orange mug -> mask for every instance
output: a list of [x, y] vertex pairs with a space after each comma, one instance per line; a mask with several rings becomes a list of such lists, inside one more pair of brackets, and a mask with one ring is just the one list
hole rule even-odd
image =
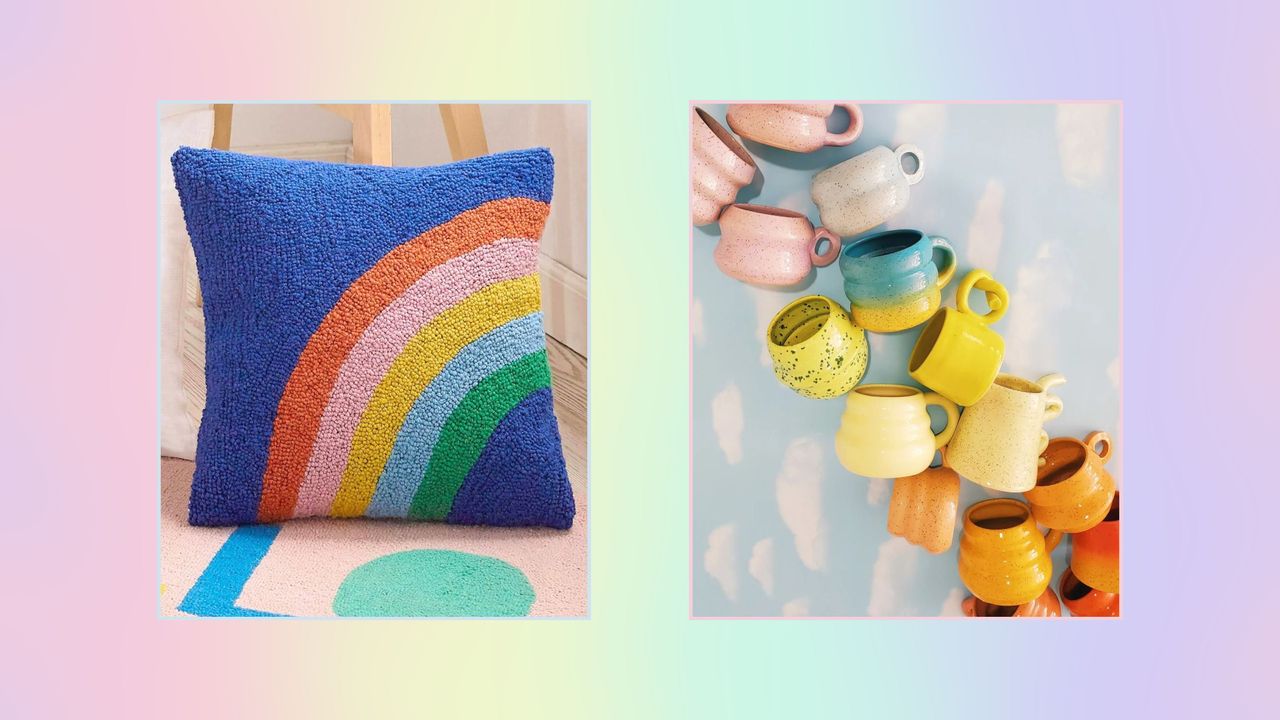
[[997, 498], [976, 503], [966, 511], [958, 556], [959, 574], [964, 584], [977, 598], [994, 605], [1015, 606], [1030, 602], [1042, 595], [1050, 583], [1052, 572], [1050, 554], [1061, 538], [1061, 531], [1051, 530], [1043, 536], [1038, 529], [1029, 507], [1020, 501], [1004, 498]]
[[1052, 589], [1046, 588], [1044, 592], [1036, 599], [1022, 605], [1010, 606], [992, 605], [973, 596], [967, 597], [962, 603], [962, 609], [966, 617], [1061, 617], [1061, 604]]
[[1059, 583], [1059, 593], [1064, 604], [1073, 616], [1086, 617], [1118, 617], [1120, 610], [1120, 594], [1104, 592], [1091, 587], [1080, 581], [1068, 567], [1063, 573]]
[[1109, 509], [1116, 490], [1113, 478], [1103, 467], [1112, 454], [1112, 442], [1107, 432], [1092, 432], [1083, 442], [1072, 437], [1056, 438], [1050, 441], [1041, 455], [1042, 464], [1038, 469], [1035, 487], [1024, 493], [1039, 524], [1068, 533], [1081, 533], [1099, 524]]
[[941, 464], [911, 476], [895, 479], [887, 520], [887, 531], [935, 554], [946, 552], [952, 545], [959, 501], [960, 476], [946, 464], [945, 449], [943, 447]]
[[1075, 576], [1087, 585], [1107, 593], [1120, 593], [1119, 565], [1120, 495], [1118, 491], [1114, 496], [1109, 511], [1101, 522], [1089, 530], [1072, 536], [1072, 551], [1070, 559], [1070, 567]]

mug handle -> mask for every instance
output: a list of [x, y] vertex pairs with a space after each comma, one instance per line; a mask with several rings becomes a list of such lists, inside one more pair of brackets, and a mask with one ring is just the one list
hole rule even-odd
[[[1095, 431], [1087, 436], [1084, 442], [1091, 452], [1094, 452], [1104, 464], [1109, 460], [1112, 452], [1112, 443], [1108, 433], [1101, 431]], [[1093, 450], [1100, 442], [1103, 446], [1101, 452]]]
[[950, 440], [954, 432], [959, 416], [959, 410], [954, 402], [934, 392], [927, 392], [922, 395], [926, 405], [936, 405], [943, 408], [947, 415], [947, 425], [935, 437], [935, 450], [943, 448]]
[[[897, 147], [894, 151], [895, 158], [898, 162], [899, 168], [902, 172], [909, 185], [914, 185], [923, 179], [925, 164], [923, 156], [919, 148], [912, 144], [904, 144]], [[917, 169], [912, 173], [906, 173], [902, 166], [903, 157], [908, 154], [914, 156], [917, 161]]]
[[[826, 267], [838, 258], [841, 251], [842, 238], [824, 227], [820, 227], [815, 231], [810, 249], [811, 260], [818, 267]], [[827, 240], [829, 247], [827, 253], [817, 254], [817, 248], [822, 239]]]
[[945, 238], [938, 236], [931, 237], [933, 251], [941, 251], [945, 258], [943, 265], [939, 270], [937, 285], [939, 289], [944, 288], [951, 280], [956, 270], [957, 260], [955, 252], [953, 248]]
[[846, 146], [854, 142], [860, 135], [863, 129], [863, 116], [859, 106], [853, 103], [836, 103], [836, 107], [844, 108], [849, 113], [849, 124], [845, 131], [838, 133], [827, 132], [824, 144], [828, 146]]
[[[986, 324], [992, 324], [1000, 320], [1008, 309], [1009, 301], [1009, 296], [1005, 287], [997, 281], [986, 270], [974, 269], [962, 281], [957, 292], [957, 305], [959, 310], [964, 313], [973, 315]], [[973, 311], [969, 304], [969, 295], [975, 288], [984, 291], [989, 308], [989, 312], [984, 315], [980, 315]]]
[[[1046, 392], [1045, 399], [1045, 409], [1043, 418], [1046, 422], [1059, 416], [1063, 410], [1063, 402], [1061, 398], [1055, 394]], [[1046, 390], [1057, 385], [1065, 383], [1067, 379], [1060, 373], [1051, 373], [1040, 378], [1035, 382]]]
[[1056, 529], [1050, 529], [1044, 533], [1046, 552], [1052, 552], [1058, 545], [1063, 535], [1063, 531]]

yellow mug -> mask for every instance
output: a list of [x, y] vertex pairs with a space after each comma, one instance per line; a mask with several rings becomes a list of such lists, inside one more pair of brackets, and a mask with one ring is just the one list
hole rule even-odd
[[[1000, 370], [1005, 350], [1003, 338], [988, 327], [1003, 316], [1009, 306], [1009, 297], [1006, 289], [984, 270], [973, 270], [962, 281], [957, 292], [957, 309], [942, 307], [929, 321], [917, 340], [909, 361], [908, 371], [912, 378], [961, 406], [972, 406], [987, 392]], [[989, 312], [984, 315], [974, 312], [969, 305], [969, 295], [975, 289], [985, 291]]]
[[965, 512], [958, 558], [959, 575], [963, 583], [978, 599], [994, 605], [1015, 606], [1030, 602], [1043, 594], [1052, 576], [1051, 552], [1061, 539], [1061, 531], [1051, 530], [1042, 536], [1036, 525], [1029, 507], [1020, 501], [1004, 498], [997, 498], [976, 503]]
[[864, 331], [853, 324], [843, 307], [835, 301], [823, 296], [813, 295], [800, 298], [781, 309], [769, 324], [767, 342], [777, 379], [801, 395], [812, 398], [832, 398], [849, 392], [861, 379], [867, 367], [869, 350]]
[[1048, 445], [1048, 436], [1043, 427], [1044, 422], [1060, 415], [1063, 406], [1061, 398], [1048, 392], [1049, 388], [1067, 381], [1064, 376], [1056, 373], [1044, 376], [1035, 382], [1004, 373], [997, 375], [991, 387], [979, 401], [965, 410], [948, 447], [948, 459], [953, 469], [971, 481], [997, 491], [1022, 494], [1035, 486], [1042, 454]]
[[[918, 474], [928, 468], [937, 450], [948, 443], [957, 424], [959, 410], [953, 402], [933, 392], [925, 393], [908, 385], [870, 384], [856, 387], [847, 396], [845, 409], [835, 439], [836, 453], [843, 466], [852, 473], [870, 478], [900, 478]], [[938, 405], [946, 411], [947, 423], [944, 429], [934, 436], [926, 407], [931, 404]]]

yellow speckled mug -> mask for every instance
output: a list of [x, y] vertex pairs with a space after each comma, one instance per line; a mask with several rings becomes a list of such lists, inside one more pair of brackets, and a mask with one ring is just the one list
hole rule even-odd
[[832, 398], [849, 392], [862, 378], [868, 363], [868, 344], [863, 330], [853, 324], [843, 307], [827, 297], [814, 295], [801, 298], [782, 308], [770, 322], [767, 340], [775, 374], [782, 383], [804, 396], [814, 398]]
[[1061, 539], [1061, 531], [1053, 530], [1042, 536], [1033, 519], [1030, 507], [1016, 500], [1001, 498], [979, 502], [966, 510], [958, 557], [960, 579], [973, 594], [984, 602], [1001, 606], [1015, 606], [1030, 602], [1043, 594], [1052, 576], [1050, 553]]
[[[870, 384], [856, 387], [849, 393], [835, 441], [836, 453], [843, 466], [854, 474], [875, 478], [899, 478], [918, 474], [928, 468], [937, 450], [946, 445], [956, 427], [959, 411], [955, 404], [935, 393], [925, 393], [915, 388], [901, 385]], [[938, 405], [946, 411], [947, 423], [944, 429], [934, 436], [926, 407], [931, 404]]]
[[1065, 377], [1056, 373], [1045, 376], [1034, 382], [1012, 375], [1002, 373], [996, 376], [994, 383], [978, 402], [966, 409], [959, 421], [954, 435], [948, 447], [948, 458], [952, 467], [964, 477], [980, 485], [1003, 492], [1018, 493], [1026, 492], [1035, 486], [1040, 457], [1048, 444], [1048, 437], [1043, 427], [1044, 422], [1058, 416], [1063, 410], [1062, 398], [1048, 392], [1049, 388], [1065, 382]]
[[[984, 270], [973, 270], [962, 281], [957, 292], [957, 309], [942, 307], [926, 325], [918, 339], [909, 360], [908, 371], [912, 378], [961, 406], [972, 406], [987, 392], [999, 372], [1005, 349], [1003, 338], [988, 327], [1004, 316], [1009, 304], [1009, 297], [1005, 288]], [[969, 294], [976, 289], [984, 291], [989, 309], [986, 315], [975, 313], [969, 305]]]

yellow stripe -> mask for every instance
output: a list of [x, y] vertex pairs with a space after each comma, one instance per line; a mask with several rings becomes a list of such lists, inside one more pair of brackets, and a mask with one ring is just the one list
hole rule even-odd
[[375, 492], [378, 479], [393, 449], [397, 435], [415, 401], [426, 387], [462, 348], [501, 325], [537, 310], [540, 304], [539, 276], [534, 274], [487, 286], [441, 313], [413, 337], [376, 388], [357, 426], [341, 484], [329, 513], [337, 517], [357, 517], [363, 515]]

